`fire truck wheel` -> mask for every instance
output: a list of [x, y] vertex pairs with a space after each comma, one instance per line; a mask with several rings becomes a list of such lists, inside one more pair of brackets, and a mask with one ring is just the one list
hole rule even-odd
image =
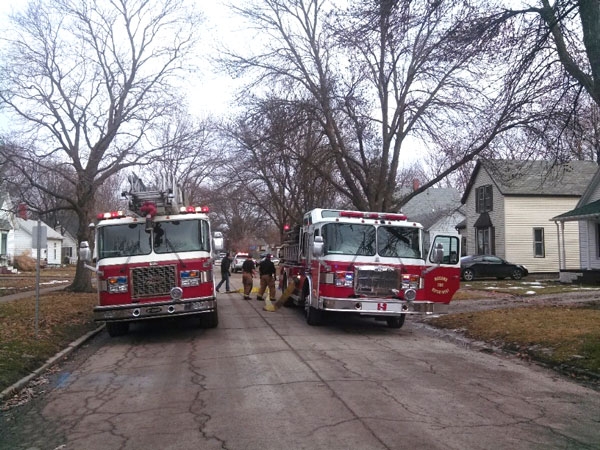
[[406, 316], [404, 314], [398, 317], [390, 317], [386, 318], [386, 321], [389, 328], [393, 328], [397, 329], [401, 328], [404, 324]]
[[315, 308], [310, 305], [306, 310], [306, 320], [309, 325], [314, 326], [321, 326], [324, 322], [324, 311]]
[[218, 325], [219, 320], [218, 319], [218, 314], [217, 310], [214, 310], [213, 312], [207, 313], [202, 314], [200, 317], [201, 326], [204, 328], [216, 328]]
[[127, 334], [129, 327], [129, 322], [106, 322], [106, 329], [110, 337], [114, 337], [121, 336]]

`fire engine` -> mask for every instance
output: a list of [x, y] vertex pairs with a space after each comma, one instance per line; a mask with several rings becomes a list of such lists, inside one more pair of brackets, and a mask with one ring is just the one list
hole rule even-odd
[[287, 291], [291, 282], [295, 284], [290, 300], [297, 305], [303, 305], [308, 325], [321, 325], [327, 312], [351, 313], [386, 321], [390, 328], [401, 328], [408, 314], [422, 314], [429, 315], [446, 313], [450, 302], [460, 283], [460, 238], [453, 232], [429, 236], [419, 223], [409, 221], [405, 215], [401, 214], [324, 209], [314, 209], [304, 214], [302, 224], [293, 231], [282, 248], [282, 269], [280, 280], [282, 290]]
[[[208, 216], [209, 208], [202, 206], [185, 206], [183, 193], [172, 177], [166, 178], [158, 190], [148, 190], [138, 178], [134, 177], [130, 181], [132, 189], [122, 194], [129, 199], [129, 211], [115, 211], [98, 214], [95, 226], [95, 243], [93, 255], [96, 265], [87, 267], [96, 272], [99, 303], [94, 309], [94, 320], [105, 321], [109, 335], [116, 336], [126, 334], [131, 322], [159, 318], [198, 315], [203, 326], [209, 328], [218, 326], [218, 317], [213, 268], [213, 253], [223, 249], [222, 233], [216, 232], [211, 235], [211, 228]], [[80, 251], [80, 257], [89, 263], [91, 256], [88, 242], [83, 242]]]

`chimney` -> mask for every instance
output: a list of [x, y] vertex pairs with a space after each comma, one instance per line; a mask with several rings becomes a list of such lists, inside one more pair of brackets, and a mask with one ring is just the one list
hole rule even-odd
[[420, 184], [419, 180], [415, 178], [414, 180], [413, 178], [413, 191], [415, 191], [419, 189], [420, 185]]
[[17, 216], [22, 219], [26, 220], [28, 219], [28, 215], [27, 206], [25, 203], [21, 203], [18, 205], [17, 212]]

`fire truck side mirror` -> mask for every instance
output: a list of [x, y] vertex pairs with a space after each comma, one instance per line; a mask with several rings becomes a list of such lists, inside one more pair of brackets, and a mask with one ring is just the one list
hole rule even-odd
[[432, 261], [437, 264], [441, 264], [443, 260], [444, 256], [444, 248], [442, 243], [437, 243], [432, 255]]
[[214, 232], [213, 235], [213, 250], [217, 252], [223, 251], [224, 247], [224, 240], [223, 236], [221, 232]]
[[91, 261], [91, 252], [90, 250], [88, 241], [82, 241], [80, 244], [79, 253], [79, 257], [83, 262], [88, 263]]
[[319, 257], [323, 255], [324, 245], [323, 237], [321, 236], [316, 236], [314, 237], [313, 246], [313, 256], [315, 257]]

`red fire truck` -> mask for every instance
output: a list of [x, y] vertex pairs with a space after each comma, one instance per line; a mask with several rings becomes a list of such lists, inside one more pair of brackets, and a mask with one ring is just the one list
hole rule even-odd
[[[213, 268], [213, 253], [222, 250], [223, 244], [222, 236], [218, 231], [212, 236], [207, 207], [183, 206], [183, 196], [178, 186], [152, 191], [136, 180], [137, 191], [124, 193], [129, 199], [129, 211], [115, 211], [98, 214], [95, 230], [95, 246], [93, 254], [96, 262], [96, 267], [86, 266], [96, 272], [99, 297], [99, 305], [94, 308], [95, 321], [105, 321], [108, 333], [113, 337], [127, 333], [131, 322], [149, 319], [193, 315], [198, 315], [203, 327], [217, 327], [218, 317]], [[89, 261], [91, 257], [88, 244], [83, 242], [79, 257]]]
[[307, 323], [320, 326], [327, 311], [357, 314], [387, 321], [388, 327], [401, 328], [408, 314], [439, 314], [447, 312], [448, 305], [460, 284], [460, 238], [455, 232], [428, 236], [420, 224], [409, 220], [402, 214], [321, 209], [314, 209], [305, 214], [301, 225], [282, 248], [281, 288], [285, 291], [292, 281], [296, 287], [290, 299], [296, 304], [304, 306]]

